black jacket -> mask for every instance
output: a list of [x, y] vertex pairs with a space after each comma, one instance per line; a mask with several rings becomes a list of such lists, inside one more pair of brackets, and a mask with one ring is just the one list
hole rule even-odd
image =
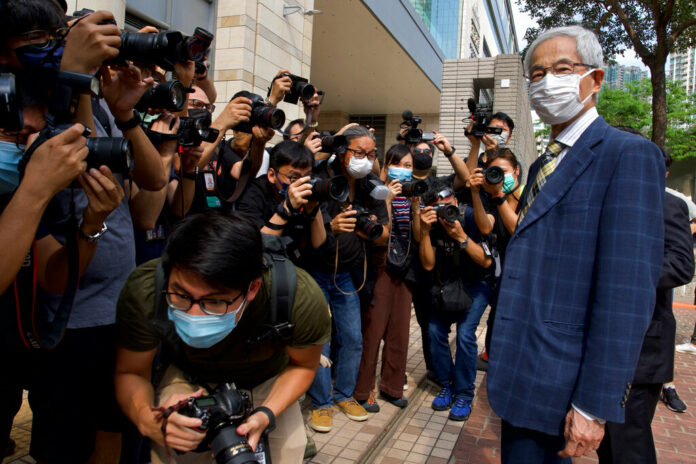
[[634, 383], [665, 383], [673, 380], [675, 336], [676, 324], [672, 309], [673, 288], [683, 285], [691, 281], [694, 273], [693, 239], [690, 231], [687, 205], [683, 200], [666, 192], [664, 204], [665, 241], [664, 246], [664, 261], [657, 289], [655, 306], [653, 316], [645, 336], [634, 378]]

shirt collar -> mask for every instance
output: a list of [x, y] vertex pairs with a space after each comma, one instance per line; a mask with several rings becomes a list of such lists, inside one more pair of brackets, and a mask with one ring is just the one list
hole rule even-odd
[[567, 147], [572, 147], [584, 132], [599, 115], [596, 108], [593, 106], [585, 112], [577, 119], [562, 131], [554, 140], [562, 144]]

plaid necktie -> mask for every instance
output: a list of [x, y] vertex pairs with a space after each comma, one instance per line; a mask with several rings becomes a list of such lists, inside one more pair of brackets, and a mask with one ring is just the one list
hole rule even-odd
[[521, 209], [518, 219], [518, 224], [521, 223], [522, 219], [530, 207], [535, 198], [551, 174], [552, 174], [556, 167], [558, 154], [562, 151], [565, 146], [561, 143], [554, 141], [549, 143], [541, 157], [542, 162], [541, 166], [533, 183], [530, 188], [524, 205]]

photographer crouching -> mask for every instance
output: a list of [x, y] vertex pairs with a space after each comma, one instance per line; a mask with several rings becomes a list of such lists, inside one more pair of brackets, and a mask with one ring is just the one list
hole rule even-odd
[[[210, 211], [185, 218], [171, 234], [161, 261], [153, 260], [137, 268], [130, 276], [120, 296], [117, 312], [117, 357], [115, 383], [117, 399], [124, 412], [143, 434], [154, 442], [151, 462], [211, 462], [210, 447], [219, 463], [230, 462], [230, 447], [250, 457], [267, 434], [270, 452], [275, 463], [301, 463], [307, 441], [297, 399], [309, 388], [319, 362], [322, 345], [330, 336], [330, 318], [323, 295], [313, 279], [301, 269], [296, 269], [296, 284], [278, 277], [272, 268], [277, 262], [265, 258], [261, 234], [255, 225], [243, 216]], [[276, 288], [284, 283], [294, 298], [288, 322], [294, 326], [289, 337], [280, 337], [272, 313], [273, 308], [281, 309]], [[232, 401], [224, 404], [212, 398], [189, 400], [203, 395], [203, 389]], [[232, 382], [238, 388], [250, 391], [254, 410], [234, 388], [225, 385]], [[161, 343], [160, 368], [154, 380], [151, 375], [153, 364]], [[168, 448], [187, 453], [181, 461]]]

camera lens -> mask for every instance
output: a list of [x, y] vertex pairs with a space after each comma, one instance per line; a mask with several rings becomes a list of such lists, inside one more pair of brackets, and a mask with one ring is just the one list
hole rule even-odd
[[498, 184], [504, 180], [504, 171], [498, 166], [492, 166], [487, 168], [485, 172], [485, 177], [486, 181], [490, 184]]
[[252, 463], [257, 464], [257, 461], [251, 448], [248, 444], [245, 437], [241, 436], [236, 433], [236, 425], [230, 425], [220, 429], [211, 443], [211, 450], [217, 464], [243, 464]]
[[312, 193], [308, 199], [311, 201], [324, 201], [330, 199], [338, 201], [345, 201], [347, 198], [350, 190], [347, 179], [343, 176], [336, 176], [330, 179], [319, 179], [317, 178], [309, 180], [312, 185]]
[[322, 152], [331, 154], [336, 153], [340, 153], [344, 152], [348, 145], [345, 136], [342, 135], [332, 136], [329, 135], [322, 138]]
[[86, 144], [89, 152], [86, 161], [89, 168], [99, 169], [100, 166], [105, 165], [114, 173], [125, 174], [130, 171], [132, 162], [132, 144], [130, 140], [120, 137], [100, 137], [96, 138], [88, 138]]
[[454, 205], [449, 204], [447, 205], [441, 205], [437, 212], [438, 217], [449, 222], [454, 222], [459, 216], [459, 209]]
[[361, 212], [363, 213], [358, 213], [356, 225], [356, 230], [360, 231], [366, 236], [368, 240], [373, 241], [377, 240], [381, 236], [383, 232], [383, 226], [377, 222], [371, 219], [368, 212]]
[[285, 115], [283, 111], [277, 108], [269, 107], [262, 105], [255, 106], [252, 110], [252, 116], [250, 121], [254, 125], [258, 125], [264, 127], [269, 127], [279, 131], [285, 122]]
[[0, 127], [6, 131], [20, 131], [23, 127], [23, 112], [18, 100], [15, 75], [7, 72], [0, 74]]
[[408, 197], [421, 196], [427, 192], [428, 186], [426, 182], [421, 180], [414, 181], [404, 182], [402, 185], [402, 196]]
[[182, 82], [174, 81], [158, 84], [147, 91], [136, 105], [136, 110], [144, 112], [149, 108], [158, 109], [164, 109], [173, 112], [178, 112], [184, 109], [186, 105], [186, 92]]
[[297, 82], [295, 86], [295, 91], [301, 99], [305, 100], [309, 100], [314, 97], [315, 91], [315, 87], [312, 85], [305, 82]]

